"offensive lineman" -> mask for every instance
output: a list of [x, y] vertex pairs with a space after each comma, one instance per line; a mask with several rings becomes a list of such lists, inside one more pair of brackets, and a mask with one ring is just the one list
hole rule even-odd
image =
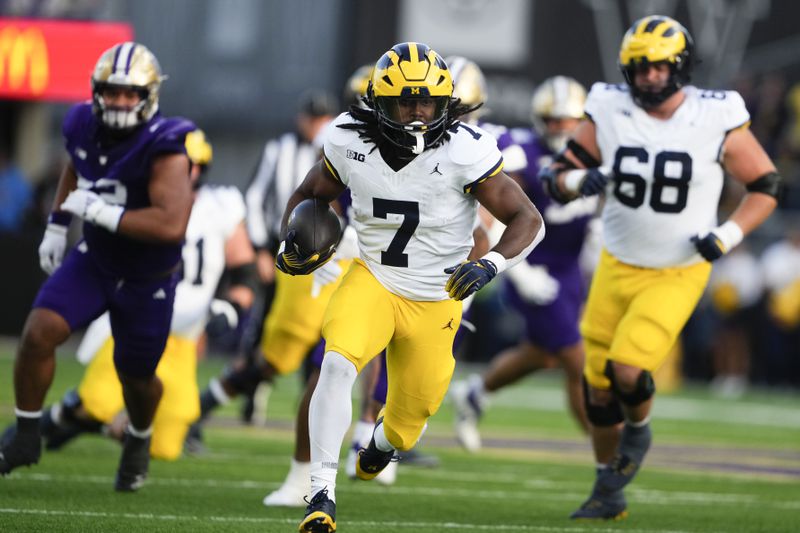
[[[687, 30], [672, 18], [651, 15], [635, 22], [623, 37], [618, 61], [627, 85], [594, 84], [584, 107], [588, 118], [579, 126], [561, 157], [542, 174], [553, 197], [562, 201], [604, 193], [607, 198], [602, 212], [605, 246], [592, 282], [581, 330], [587, 354], [584, 377], [588, 385], [587, 414], [592, 426], [592, 440], [598, 467], [592, 494], [570, 517], [577, 519], [618, 519], [627, 515], [623, 488], [634, 478], [651, 444], [650, 413], [655, 389], [651, 374], [661, 365], [702, 294], [709, 277], [712, 262], [732, 249], [776, 208], [781, 179], [774, 166], [748, 127], [750, 118], [740, 95], [733, 91], [707, 91], [688, 85], [693, 63], [693, 42]], [[728, 220], [717, 226], [716, 213], [725, 172], [745, 185], [748, 192]]]
[[[440, 406], [454, 369], [452, 343], [462, 314], [460, 301], [484, 286], [499, 272], [523, 259], [544, 236], [541, 216], [516, 183], [502, 172], [502, 158], [493, 138], [480, 129], [459, 123], [458, 117], [471, 109], [452, 99], [452, 78], [443, 59], [425, 44], [410, 42], [397, 44], [377, 61], [368, 91], [369, 109], [346, 112], [335, 120], [326, 137], [323, 160], [314, 167], [288, 202], [283, 222], [284, 232], [288, 215], [301, 200], [314, 197], [332, 201], [347, 187], [351, 190], [360, 257], [350, 267], [327, 308], [323, 329], [327, 350], [310, 410], [312, 496], [299, 531], [335, 532], [335, 483], [341, 444], [351, 420], [351, 390], [360, 369], [386, 346], [389, 380], [386, 407], [378, 419], [369, 446], [360, 454], [356, 472], [363, 479], [373, 479], [391, 460], [396, 451], [413, 448], [427, 420]], [[497, 246], [481, 259], [468, 261], [478, 201], [508, 227]], [[289, 274], [308, 274], [331, 258], [329, 254], [297, 257], [290, 234], [286, 234], [275, 264]]]

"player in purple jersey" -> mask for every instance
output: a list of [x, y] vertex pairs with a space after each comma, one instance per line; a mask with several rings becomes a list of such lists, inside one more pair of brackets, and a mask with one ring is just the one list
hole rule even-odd
[[455, 428], [459, 442], [469, 451], [477, 451], [482, 446], [477, 423], [487, 405], [489, 394], [537, 370], [555, 367], [560, 363], [565, 368], [569, 404], [573, 415], [583, 429], [587, 428], [581, 377], [584, 355], [577, 326], [585, 291], [578, 260], [587, 231], [587, 225], [596, 209], [596, 202], [588, 199], [567, 209], [551, 200], [545, 193], [537, 177], [538, 169], [552, 161], [553, 154], [562, 149], [569, 133], [576, 127], [582, 115], [586, 91], [577, 81], [561, 76], [546, 79], [535, 92], [532, 101], [532, 120], [534, 128], [512, 129], [502, 134], [498, 140], [508, 170], [520, 183], [535, 205], [539, 206], [547, 225], [548, 233], [543, 241], [526, 260], [506, 273], [503, 287], [507, 301], [524, 319], [527, 337], [517, 345], [497, 355], [483, 375], [471, 375], [468, 381], [456, 382], [451, 389], [451, 396], [456, 408]]
[[[189, 165], [184, 146], [185, 135], [196, 128], [189, 120], [162, 117], [158, 111], [158, 95], [163, 76], [155, 56], [141, 44], [125, 41], [101, 54], [91, 78], [93, 100], [70, 108], [62, 126], [70, 161], [62, 174], [43, 241], [39, 249], [42, 268], [51, 275], [40, 290], [25, 324], [17, 354], [14, 377], [16, 400], [17, 433], [0, 452], [0, 473], [7, 474], [16, 467], [38, 463], [41, 452], [40, 423], [43, 402], [55, 371], [55, 350], [76, 330], [84, 327], [108, 310], [115, 344], [114, 359], [130, 419], [114, 486], [117, 491], [135, 491], [147, 475], [153, 416], [162, 395], [162, 384], [154, 373], [169, 335], [175, 289], [179, 277], [181, 249], [192, 205]], [[65, 255], [67, 227], [73, 215], [83, 220], [83, 239]]]

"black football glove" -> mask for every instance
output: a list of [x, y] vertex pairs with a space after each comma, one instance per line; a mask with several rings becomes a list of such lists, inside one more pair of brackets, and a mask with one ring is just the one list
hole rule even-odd
[[308, 275], [331, 259], [335, 252], [335, 247], [332, 246], [328, 251], [315, 253], [307, 257], [302, 257], [299, 248], [294, 242], [294, 231], [290, 231], [282, 243], [276, 261], [276, 267], [281, 271], [290, 275]]
[[586, 175], [581, 183], [579, 191], [581, 196], [590, 196], [597, 195], [604, 192], [607, 184], [610, 180], [611, 176], [605, 174], [598, 168], [591, 168], [587, 170]]
[[702, 257], [707, 261], [712, 262], [722, 257], [727, 251], [723, 243], [715, 233], [711, 232], [702, 237], [698, 236], [691, 237], [691, 241], [695, 246]]
[[564, 204], [568, 202], [569, 198], [562, 193], [557, 184], [557, 177], [559, 170], [549, 167], [543, 167], [538, 172], [537, 177], [540, 181], [546, 193], [553, 199], [559, 203]]
[[472, 261], [464, 261], [458, 265], [444, 269], [444, 273], [451, 274], [446, 284], [445, 289], [453, 300], [463, 300], [483, 287], [497, 275], [497, 268], [493, 262], [487, 259], [480, 259]]

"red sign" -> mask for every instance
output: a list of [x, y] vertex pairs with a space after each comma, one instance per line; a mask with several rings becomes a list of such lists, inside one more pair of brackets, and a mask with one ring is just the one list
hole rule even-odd
[[81, 101], [91, 97], [90, 78], [95, 64], [102, 52], [120, 42], [133, 40], [133, 29], [129, 24], [115, 23], [0, 18], [0, 98], [13, 99], [67, 101]]

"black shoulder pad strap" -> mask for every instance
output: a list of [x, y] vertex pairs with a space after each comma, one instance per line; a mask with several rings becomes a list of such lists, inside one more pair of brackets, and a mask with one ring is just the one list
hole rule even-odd
[[601, 163], [584, 149], [583, 147], [572, 139], [567, 142], [567, 147], [586, 168], [594, 168], [599, 167]]

